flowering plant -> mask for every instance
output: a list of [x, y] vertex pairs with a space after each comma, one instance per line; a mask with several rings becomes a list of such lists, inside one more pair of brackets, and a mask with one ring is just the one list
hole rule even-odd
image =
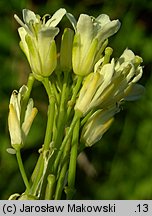
[[[136, 55], [129, 49], [124, 50], [123, 54], [116, 60], [112, 55], [113, 49], [108, 46], [108, 38], [116, 33], [120, 27], [120, 22], [116, 20], [111, 21], [107, 14], [101, 14], [96, 18], [83, 14], [80, 15], [77, 22], [72, 14], [67, 13], [65, 9], [60, 9], [51, 17], [47, 15], [42, 17], [27, 9], [23, 9], [23, 22], [16, 14], [14, 17], [21, 26], [18, 30], [21, 39], [20, 46], [27, 58], [31, 69], [27, 83], [20, 88], [19, 92], [14, 90], [10, 98], [8, 122], [9, 129], [12, 148], [8, 148], [8, 152], [16, 154], [19, 167], [26, 188], [24, 193], [11, 195], [9, 199], [61, 199], [64, 192], [67, 199], [72, 199], [75, 193], [75, 186], [76, 164], [78, 154], [82, 152], [84, 148], [92, 146], [100, 140], [103, 135], [109, 128], [114, 119], [115, 114], [119, 112], [122, 101], [135, 100], [141, 96], [144, 90], [143, 86], [136, 84], [142, 75], [143, 69], [141, 65], [143, 59]], [[21, 151], [26, 143], [26, 138], [38, 111], [33, 105], [33, 100], [30, 96], [33, 88], [35, 79], [42, 83], [48, 96], [49, 105], [48, 106], [46, 131], [44, 138], [44, 142], [39, 152], [39, 157], [30, 179], [28, 179], [22, 162]], [[74, 29], [66, 28], [62, 35], [60, 50], [58, 54], [55, 37], [59, 32], [58, 24], [62, 19], [65, 14], [72, 25]]]

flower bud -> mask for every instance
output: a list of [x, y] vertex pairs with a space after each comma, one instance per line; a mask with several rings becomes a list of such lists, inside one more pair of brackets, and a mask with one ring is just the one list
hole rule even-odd
[[72, 48], [74, 33], [71, 29], [67, 28], [64, 31], [63, 35], [62, 36], [61, 46], [60, 53], [60, 62], [61, 70], [65, 72], [69, 72], [72, 68]]
[[86, 78], [80, 91], [79, 97], [78, 98], [76, 102], [75, 108], [73, 109], [78, 110], [84, 115], [88, 112], [89, 108], [89, 103], [90, 105], [91, 101], [95, 94], [100, 82], [100, 74], [98, 73], [90, 73]]
[[31, 99], [29, 100], [26, 111], [25, 112], [25, 116], [23, 124], [21, 122], [21, 112], [22, 108], [21, 107], [22, 99], [24, 95], [27, 90], [27, 88], [26, 86], [22, 86], [18, 93], [15, 89], [13, 92], [10, 99], [9, 110], [8, 121], [8, 125], [10, 134], [11, 144], [14, 149], [18, 151], [19, 150], [24, 146], [24, 140], [28, 133], [31, 127], [33, 121], [37, 113], [37, 109], [35, 108], [33, 108], [33, 100]]
[[17, 115], [17, 107], [14, 107], [13, 104], [10, 104], [9, 107], [9, 112], [8, 121], [10, 136], [11, 140], [11, 144], [14, 149], [19, 149], [23, 147], [22, 138], [20, 127], [20, 120]]
[[113, 117], [118, 110], [117, 107], [113, 107], [105, 110], [98, 110], [94, 113], [93, 114], [88, 120], [84, 126], [82, 130], [81, 139], [81, 140], [85, 145], [85, 146], [89, 147], [91, 146], [101, 139], [104, 133], [108, 130], [114, 119], [113, 118]]
[[34, 119], [36, 117], [38, 110], [37, 112], [37, 108], [33, 107], [34, 103], [33, 105], [33, 101], [30, 97], [25, 114], [25, 116], [24, 121], [22, 125], [22, 129], [24, 137], [26, 137], [28, 134]]

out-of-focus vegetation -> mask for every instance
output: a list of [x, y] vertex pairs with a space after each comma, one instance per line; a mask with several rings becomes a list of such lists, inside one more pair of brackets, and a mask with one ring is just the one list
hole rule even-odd
[[[7, 154], [6, 149], [10, 147], [10, 143], [7, 124], [8, 107], [10, 95], [13, 89], [18, 89], [22, 84], [26, 83], [27, 75], [30, 69], [24, 56], [18, 45], [19, 39], [17, 32], [18, 25], [13, 18], [14, 13], [18, 14], [21, 18], [21, 12], [23, 8], [28, 8], [41, 15], [48, 13], [53, 14], [59, 7], [64, 7], [77, 17], [81, 13], [87, 13], [90, 15], [97, 16], [101, 13], [107, 13], [111, 19], [120, 19], [122, 26], [118, 33], [110, 39], [109, 45], [114, 48], [114, 55], [118, 57], [127, 46], [143, 58], [144, 73], [140, 83], [144, 85], [146, 90], [143, 98], [136, 102], [130, 102], [123, 105], [121, 113], [116, 116], [115, 121], [110, 129], [99, 143], [91, 148], [88, 148], [85, 152], [90, 162], [96, 170], [96, 175], [93, 176], [85, 172], [78, 165], [76, 183], [77, 193], [74, 199], [152, 199], [152, 173], [151, 169], [152, 159], [152, 78], [151, 74], [152, 68], [152, 27], [151, 23], [152, 17], [152, 1], [144, 0], [115, 0], [111, 1], [105, 0], [32, 0], [1, 0], [0, 3], [0, 199], [8, 199], [9, 195], [16, 192], [24, 192], [24, 186], [20, 176], [15, 156]], [[35, 83], [35, 86], [32, 95], [39, 110], [39, 113], [34, 123], [24, 150], [22, 151], [24, 163], [29, 176], [37, 159], [38, 153], [34, 150], [39, 148], [43, 140], [44, 133], [42, 125], [44, 126], [46, 121], [45, 113], [47, 102], [47, 98], [43, 88], [37, 89], [39, 83]], [[65, 19], [62, 22], [61, 33], [65, 23]]]

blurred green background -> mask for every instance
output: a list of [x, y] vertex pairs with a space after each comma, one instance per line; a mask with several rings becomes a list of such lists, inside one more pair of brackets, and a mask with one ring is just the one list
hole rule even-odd
[[[107, 13], [111, 19], [119, 19], [122, 24], [120, 31], [110, 39], [109, 45], [114, 48], [114, 56], [119, 57], [125, 48], [128, 47], [143, 58], [144, 62], [144, 73], [140, 83], [144, 85], [146, 90], [144, 96], [138, 101], [124, 104], [121, 112], [116, 117], [112, 126], [99, 143], [91, 148], [86, 149], [85, 153], [90, 161], [89, 170], [93, 169], [93, 172], [84, 171], [84, 167], [78, 165], [76, 183], [77, 193], [74, 199], [152, 199], [152, 173], [151, 169], [152, 159], [152, 78], [151, 74], [152, 68], [152, 1], [144, 0], [114, 0], [112, 1], [104, 0], [24, 0], [0, 0], [0, 199], [8, 199], [9, 195], [16, 192], [24, 192], [24, 186], [18, 170], [15, 156], [7, 154], [6, 149], [10, 147], [10, 143], [8, 131], [7, 120], [9, 99], [13, 89], [17, 89], [26, 82], [29, 71], [29, 66], [23, 54], [18, 45], [19, 39], [17, 31], [18, 25], [13, 17], [14, 13], [21, 17], [21, 12], [23, 8], [28, 8], [41, 15], [48, 13], [52, 14], [61, 7], [65, 7], [68, 11], [72, 13], [77, 17], [81, 13], [86, 13], [95, 17], [102, 13]], [[43, 142], [44, 130], [42, 126], [45, 126], [46, 114], [47, 98], [43, 89], [36, 81], [32, 95], [39, 110], [39, 113], [36, 119], [29, 136], [27, 144], [23, 152], [23, 159], [29, 176], [35, 164], [38, 154], [34, 149], [38, 149]], [[63, 20], [61, 25], [65, 25], [66, 20]], [[94, 169], [96, 170], [96, 175], [93, 175]]]

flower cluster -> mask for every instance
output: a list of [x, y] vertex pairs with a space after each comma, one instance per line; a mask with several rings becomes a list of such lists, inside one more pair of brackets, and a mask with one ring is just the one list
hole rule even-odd
[[[145, 89], [142, 86], [135, 83], [142, 77], [142, 66], [139, 65], [142, 63], [142, 58], [134, 54], [131, 50], [127, 49], [125, 50], [118, 60], [111, 59], [112, 51], [111, 47], [107, 47], [109, 37], [113, 35], [119, 30], [120, 26], [119, 20], [110, 20], [108, 15], [102, 14], [95, 18], [86, 14], [81, 14], [77, 22], [72, 14], [66, 12], [66, 10], [62, 8], [57, 11], [53, 16], [46, 15], [42, 17], [27, 9], [23, 10], [23, 23], [16, 14], [14, 17], [21, 26], [18, 30], [21, 40], [20, 45], [27, 58], [33, 73], [36, 79], [41, 80], [45, 77], [49, 77], [58, 66], [63, 72], [74, 71], [75, 76], [73, 80], [83, 77], [83, 81], [82, 88], [77, 93], [77, 100], [74, 109], [80, 111], [84, 117], [90, 112], [93, 114], [87, 120], [82, 131], [82, 140], [86, 142], [86, 145], [91, 145], [97, 141], [109, 127], [114, 115], [118, 112], [121, 101], [126, 100], [134, 100], [138, 99]], [[60, 61], [57, 61], [57, 52], [55, 38], [59, 32], [57, 25], [60, 22], [64, 15], [66, 15], [72, 25], [74, 30], [67, 28], [63, 32], [60, 51]], [[12, 100], [19, 96], [12, 94], [10, 105], [11, 114], [13, 109]], [[92, 130], [94, 135], [92, 136], [90, 132]], [[16, 134], [21, 133], [20, 131]], [[22, 142], [21, 140], [17, 142]], [[87, 144], [90, 139], [89, 144]]]
[[[67, 199], [71, 199], [75, 190], [74, 188], [76, 167], [77, 154], [82, 151], [85, 147], [91, 146], [99, 141], [103, 135], [109, 128], [114, 119], [115, 114], [120, 111], [120, 104], [124, 101], [130, 101], [139, 99], [144, 90], [143, 86], [137, 83], [143, 74], [142, 58], [136, 55], [129, 49], [125, 49], [121, 56], [116, 58], [113, 57], [113, 50], [108, 44], [108, 38], [116, 34], [120, 27], [120, 20], [110, 20], [109, 16], [105, 14], [101, 14], [97, 18], [81, 13], [77, 21], [72, 14], [68, 13], [65, 9], [61, 8], [51, 16], [47, 14], [42, 17], [27, 9], [23, 9], [23, 22], [16, 14], [14, 17], [21, 26], [18, 30], [21, 41], [20, 46], [26, 56], [30, 66], [31, 72], [26, 86], [22, 86], [18, 92], [14, 90], [10, 99], [8, 123], [12, 147], [16, 150], [18, 161], [26, 187], [26, 191], [22, 198], [27, 198], [34, 197], [36, 199], [43, 198], [45, 189], [45, 199], [60, 199], [64, 186], [68, 182], [64, 192], [67, 194]], [[37, 113], [37, 109], [33, 107], [33, 101], [30, 96], [35, 79], [42, 83], [48, 96], [49, 102], [47, 117], [46, 131], [43, 144], [39, 152], [40, 156], [29, 183], [24, 171], [20, 156], [20, 150], [24, 145], [26, 137], [31, 127], [33, 121]], [[59, 29], [58, 25], [64, 16], [70, 22], [71, 28], [65, 28], [62, 35], [60, 46], [56, 45], [56, 37], [59, 33]]]
[[[118, 111], [119, 106], [122, 101], [127, 100], [135, 100], [139, 98], [142, 94], [144, 90], [144, 87], [136, 83], [141, 77], [143, 71], [141, 65], [142, 60], [139, 56], [135, 56], [132, 50], [126, 49], [117, 61], [114, 60], [114, 58], [108, 63], [104, 64], [104, 59], [106, 56], [102, 59], [101, 59], [95, 64], [94, 71], [87, 76], [80, 91], [79, 97], [75, 106], [75, 110], [79, 110], [85, 116], [89, 111], [93, 110], [98, 110], [89, 118], [84, 130], [86, 130], [85, 133], [82, 133], [83, 139], [85, 139], [87, 133], [88, 135], [86, 141], [91, 146], [97, 139], [102, 137], [103, 133], [109, 128], [109, 124], [114, 116]], [[92, 136], [91, 129], [94, 130], [94, 136]], [[97, 132], [100, 127], [100, 134]], [[96, 116], [98, 116], [98, 120]]]

